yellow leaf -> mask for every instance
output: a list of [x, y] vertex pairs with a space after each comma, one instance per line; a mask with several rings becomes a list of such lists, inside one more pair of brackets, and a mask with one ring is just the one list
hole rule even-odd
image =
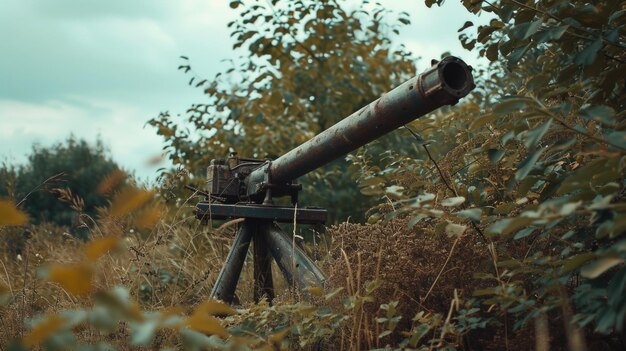
[[54, 265], [49, 268], [48, 275], [49, 280], [59, 283], [64, 289], [73, 294], [78, 295], [82, 295], [87, 294], [91, 291], [92, 287], [93, 268], [89, 265], [83, 264], [77, 265]]
[[108, 252], [115, 249], [119, 247], [120, 241], [119, 237], [112, 236], [105, 237], [93, 240], [85, 245], [84, 249], [87, 257], [90, 261], [95, 261]]
[[278, 343], [282, 342], [282, 341], [288, 333], [289, 332], [289, 328], [285, 328], [285, 329], [281, 331], [271, 335], [268, 339], [274, 343]]
[[0, 200], [0, 226], [17, 226], [25, 224], [28, 220], [28, 215], [15, 207], [12, 201], [8, 200]]
[[115, 197], [112, 202], [110, 209], [111, 215], [116, 216], [122, 216], [132, 211], [141, 206], [151, 199], [154, 192], [129, 186], [125, 188], [119, 193]]
[[322, 296], [324, 291], [323, 290], [321, 287], [311, 287], [304, 289], [307, 291], [312, 295], [317, 296]]
[[159, 164], [163, 162], [165, 158], [163, 154], [160, 154], [149, 158], [145, 163], [146, 166], [154, 166]]
[[136, 227], [143, 229], [150, 229], [154, 227], [161, 217], [162, 209], [158, 204], [154, 204], [144, 209], [139, 213], [137, 215], [134, 219], [132, 224]]
[[616, 257], [602, 257], [595, 261], [585, 266], [581, 270], [581, 275], [585, 278], [594, 279], [598, 277], [611, 268], [617, 265], [624, 263], [624, 259], [618, 256]]
[[224, 327], [222, 326], [217, 318], [196, 311], [193, 315], [187, 318], [185, 322], [185, 325], [192, 329], [206, 334], [213, 335], [217, 335], [224, 339], [228, 338], [228, 333]]
[[11, 298], [11, 293], [10, 289], [6, 286], [4, 284], [0, 283], [0, 306], [5, 306], [10, 302]]
[[65, 320], [58, 316], [54, 315], [49, 317], [44, 321], [34, 326], [32, 330], [26, 335], [24, 337], [23, 341], [25, 346], [29, 347], [29, 348], [39, 344], [44, 341], [54, 333], [63, 327]]
[[104, 195], [109, 194], [126, 178], [127, 174], [120, 170], [115, 170], [105, 177], [100, 183], [97, 188], [98, 194]]
[[196, 313], [199, 313], [209, 315], [215, 315], [222, 316], [233, 315], [237, 312], [228, 305], [218, 301], [211, 300], [203, 303], [196, 309]]
[[178, 316], [184, 313], [184, 308], [180, 306], [174, 306], [170, 307], [167, 307], [163, 309], [160, 311], [164, 317], [177, 316]]

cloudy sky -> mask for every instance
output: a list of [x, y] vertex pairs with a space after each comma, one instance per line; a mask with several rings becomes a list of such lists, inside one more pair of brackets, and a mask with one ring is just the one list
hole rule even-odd
[[[24, 162], [34, 142], [46, 147], [64, 139], [71, 134], [93, 142], [100, 136], [109, 149], [114, 160], [144, 180], [154, 179], [156, 169], [165, 165], [148, 165], [148, 161], [158, 156], [163, 145], [152, 129], [144, 124], [163, 110], [181, 114], [190, 104], [203, 101], [201, 91], [187, 86], [188, 78], [176, 69], [183, 54], [191, 58], [196, 73], [209, 79], [227, 66], [222, 60], [235, 57], [226, 25], [237, 14], [228, 6], [229, 0], [0, 0], [0, 162], [6, 160], [12, 163]], [[412, 24], [401, 33], [396, 42], [405, 44], [415, 55], [424, 58], [417, 63], [421, 72], [429, 61], [447, 50], [471, 63], [476, 64], [476, 54], [463, 50], [457, 42], [457, 29], [467, 20], [477, 21], [457, 1], [448, 0], [443, 8], [426, 9], [422, 0], [380, 0], [389, 8], [410, 12]]]

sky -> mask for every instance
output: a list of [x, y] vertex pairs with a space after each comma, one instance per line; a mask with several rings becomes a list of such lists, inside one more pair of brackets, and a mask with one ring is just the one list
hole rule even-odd
[[[157, 168], [168, 166], [166, 159], [159, 164], [150, 163], [161, 154], [163, 142], [146, 122], [161, 112], [182, 113], [193, 103], [203, 102], [202, 90], [187, 86], [188, 76], [177, 70], [181, 55], [189, 57], [197, 74], [209, 78], [228, 68], [224, 60], [238, 56], [232, 49], [227, 23], [236, 17], [236, 12], [229, 7], [229, 0], [0, 0], [0, 160], [15, 164], [25, 163], [33, 144], [49, 146], [64, 140], [71, 134], [91, 142], [101, 139], [116, 162], [146, 182], [154, 181]], [[416, 56], [423, 58], [416, 63], [420, 72], [426, 68], [431, 58], [439, 58], [442, 53], [448, 51], [474, 65], [478, 64], [477, 54], [463, 50], [459, 43], [457, 30], [468, 20], [483, 22], [467, 12], [458, 1], [448, 0], [442, 8], [426, 8], [422, 0], [380, 0], [388, 8], [409, 13], [412, 21], [393, 41], [404, 44]]]

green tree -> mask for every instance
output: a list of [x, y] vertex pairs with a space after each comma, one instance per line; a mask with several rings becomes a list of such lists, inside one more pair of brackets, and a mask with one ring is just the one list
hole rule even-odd
[[[277, 157], [309, 139], [360, 108], [415, 73], [413, 58], [402, 46], [393, 47], [390, 38], [404, 24], [409, 24], [407, 13], [393, 14], [380, 5], [368, 5], [365, 0], [359, 10], [349, 11], [344, 1], [314, 1], [310, 0], [278, 1], [231, 1], [231, 7], [241, 15], [228, 25], [235, 40], [234, 47], [242, 56], [232, 67], [209, 81], [196, 76], [186, 58], [180, 69], [193, 75], [189, 83], [204, 90], [208, 102], [192, 105], [184, 121], [178, 121], [165, 112], [149, 122], [165, 140], [174, 164], [183, 165], [196, 175], [202, 175], [211, 158], [224, 158], [230, 150], [236, 150], [241, 156], [264, 157]], [[360, 216], [373, 202], [360, 195], [345, 161], [340, 160], [304, 178], [303, 205], [327, 206], [337, 218], [345, 219], [349, 216]]]
[[[585, 333], [603, 333], [607, 341], [625, 331], [626, 315], [626, 230], [626, 122], [626, 1], [532, 1], [500, 0], [496, 1], [464, 1], [466, 8], [473, 13], [488, 12], [493, 18], [488, 25], [474, 27], [470, 21], [461, 28], [460, 39], [464, 46], [489, 60], [490, 64], [477, 72], [478, 87], [464, 105], [411, 124], [423, 151], [419, 158], [389, 164], [383, 172], [370, 168], [367, 157], [361, 161], [361, 185], [372, 194], [396, 193], [399, 209], [386, 216], [411, 215], [411, 225], [426, 226], [434, 222], [437, 233], [446, 233], [456, 240], [475, 240], [484, 243], [493, 260], [483, 265], [477, 276], [494, 286], [474, 293], [488, 306], [498, 306], [500, 316], [514, 316], [514, 328], [521, 328], [530, 322], [541, 323], [550, 316], [551, 331], [561, 330], [572, 350], [583, 350]], [[426, 0], [428, 6], [442, 1]]]
[[11, 197], [19, 201], [34, 223], [53, 222], [59, 225], [71, 226], [77, 224], [75, 219], [77, 211], [92, 216], [96, 215], [96, 207], [107, 205], [107, 198], [97, 190], [99, 185], [104, 178], [120, 168], [107, 154], [105, 147], [99, 139], [93, 146], [82, 140], [78, 140], [71, 136], [63, 143], [59, 143], [49, 147], [33, 146], [32, 152], [28, 157], [28, 164], [17, 166], [4, 165], [0, 170], [4, 184], [0, 184], [0, 197]]

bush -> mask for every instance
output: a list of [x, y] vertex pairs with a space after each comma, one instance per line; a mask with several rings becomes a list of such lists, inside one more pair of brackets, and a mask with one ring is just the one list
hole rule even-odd
[[29, 215], [33, 224], [49, 222], [64, 226], [72, 226], [77, 224], [76, 217], [76, 212], [92, 216], [96, 214], [96, 208], [106, 205], [106, 198], [101, 190], [97, 189], [98, 185], [106, 176], [116, 172], [121, 173], [120, 168], [108, 155], [103, 143], [99, 140], [93, 145], [70, 136], [65, 142], [56, 144], [50, 147], [33, 146], [32, 152], [28, 157], [28, 164], [17, 166], [4, 164], [0, 169], [0, 197], [11, 197], [21, 202], [21, 206]]

